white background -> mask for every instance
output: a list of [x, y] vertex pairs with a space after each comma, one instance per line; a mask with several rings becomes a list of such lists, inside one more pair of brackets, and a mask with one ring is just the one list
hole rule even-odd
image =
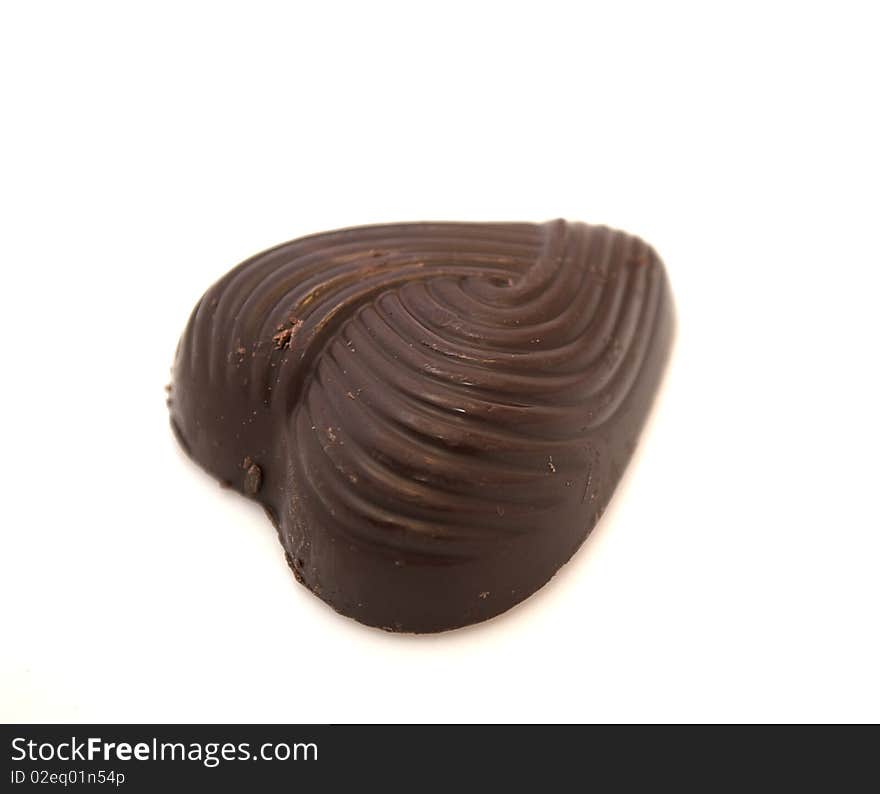
[[[880, 206], [877, 21], [869, 3], [479, 3], [459, 3], [4, 3], [0, 12], [0, 267], [2, 271], [2, 535], [0, 539], [0, 719], [38, 721], [322, 721], [879, 720], [878, 621], [880, 548], [878, 395], [878, 221]], [[181, 454], [168, 427], [164, 390], [179, 333], [200, 293], [239, 260], [288, 238], [347, 225], [404, 220], [544, 220], [559, 216], [622, 227], [654, 243], [667, 264], [679, 308], [678, 337], [668, 377], [636, 457], [601, 524], [575, 558], [535, 598], [490, 623], [434, 637], [391, 636], [340, 617], [296, 583], [261, 509], [222, 489]]]

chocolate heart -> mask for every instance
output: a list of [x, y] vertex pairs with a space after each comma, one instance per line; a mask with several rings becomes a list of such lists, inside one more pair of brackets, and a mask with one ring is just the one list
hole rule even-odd
[[208, 472], [264, 505], [275, 524], [296, 579], [338, 611], [361, 622], [394, 631], [436, 632], [482, 621], [508, 609], [544, 585], [582, 543], [603, 512], [633, 450], [661, 375], [672, 337], [673, 309], [663, 267], [655, 252], [640, 239], [603, 227], [557, 221], [546, 224], [417, 223], [353, 228], [306, 237], [263, 252], [236, 267], [209, 289], [195, 308], [177, 350], [170, 403], [172, 424], [183, 447]]

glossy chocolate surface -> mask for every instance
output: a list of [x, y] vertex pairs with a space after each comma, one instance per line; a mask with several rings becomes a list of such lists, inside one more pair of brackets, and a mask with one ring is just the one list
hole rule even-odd
[[481, 621], [508, 609], [541, 587], [580, 546], [603, 512], [633, 450], [661, 376], [672, 336], [672, 306], [663, 266], [654, 251], [638, 238], [597, 226], [557, 221], [545, 224], [417, 223], [353, 228], [306, 237], [263, 252], [232, 270], [207, 291], [193, 312], [177, 350], [170, 401], [172, 424], [184, 448], [211, 474], [264, 505], [274, 521], [296, 579], [338, 611], [364, 623], [394, 631], [435, 632]]

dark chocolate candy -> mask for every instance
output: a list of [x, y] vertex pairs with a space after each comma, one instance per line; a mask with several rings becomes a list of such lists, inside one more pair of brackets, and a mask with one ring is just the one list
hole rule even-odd
[[671, 339], [672, 307], [663, 266], [654, 251], [640, 239], [603, 227], [557, 221], [545, 224], [418, 223], [354, 228], [306, 237], [266, 251], [239, 265], [208, 290], [193, 312], [177, 351], [170, 404], [172, 424], [183, 447], [211, 474], [263, 504], [272, 517], [296, 579], [338, 611], [368, 625], [404, 632], [435, 632], [481, 621], [501, 613], [539, 589], [576, 551], [602, 514], [633, 450], [661, 375]]

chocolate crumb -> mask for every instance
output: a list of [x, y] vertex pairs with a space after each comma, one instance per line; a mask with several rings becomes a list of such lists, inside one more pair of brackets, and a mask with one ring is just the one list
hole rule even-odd
[[247, 470], [244, 482], [244, 491], [249, 495], [256, 495], [260, 490], [262, 483], [262, 469], [256, 464], [252, 464]]
[[278, 332], [272, 338], [274, 343], [275, 349], [289, 349], [291, 346], [299, 327], [303, 324], [302, 321], [290, 318], [291, 327], [285, 327], [282, 325], [278, 325]]
[[282, 349], [289, 346], [291, 334], [291, 329], [283, 329], [281, 330], [273, 336], [273, 340], [276, 349]]

